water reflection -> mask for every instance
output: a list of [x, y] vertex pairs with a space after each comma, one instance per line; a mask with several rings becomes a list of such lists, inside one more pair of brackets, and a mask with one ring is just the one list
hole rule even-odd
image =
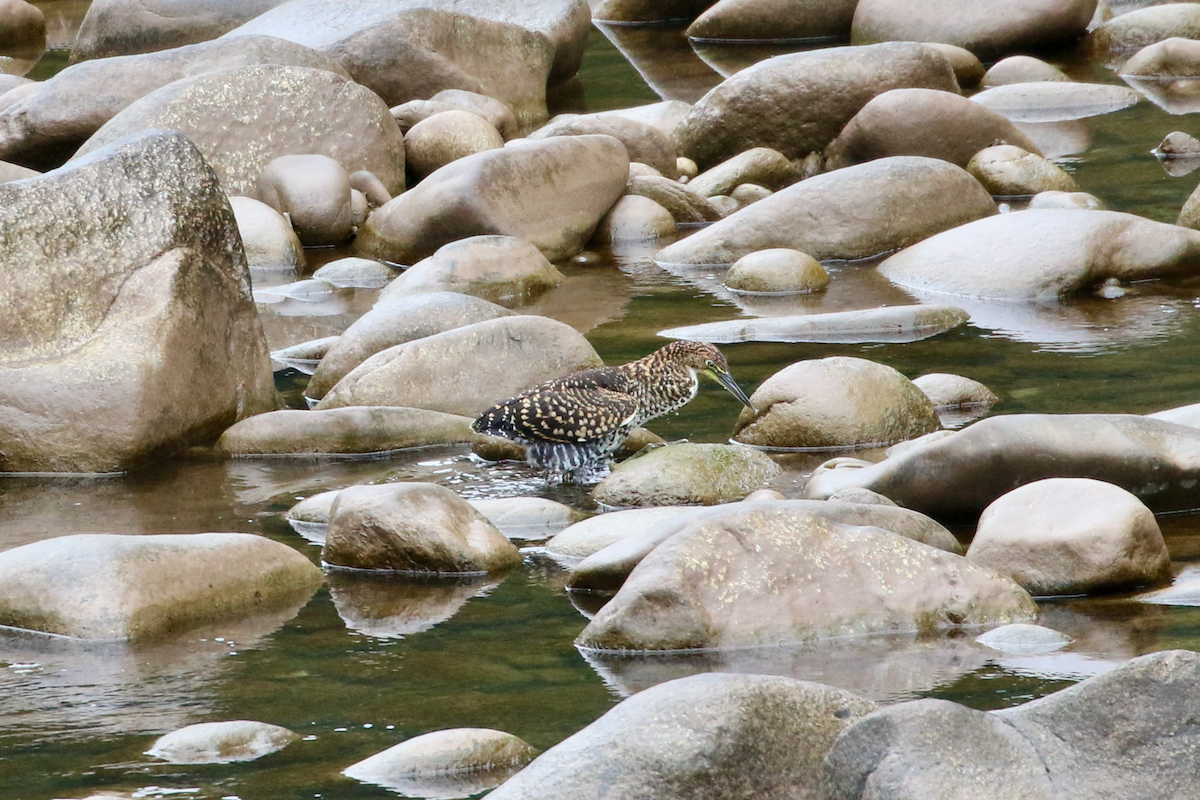
[[595, 26], [634, 68], [650, 88], [664, 100], [676, 100], [693, 103], [724, 79], [694, 52], [682, 30], [651, 27], [610, 25], [596, 22]]
[[425, 631], [452, 617], [472, 598], [485, 596], [502, 581], [503, 577], [490, 576], [473, 579], [422, 579], [409, 576], [383, 575], [337, 570], [328, 575], [331, 597], [339, 615], [349, 629], [375, 638], [394, 639]]
[[1200, 111], [1200, 78], [1161, 78], [1120, 75], [1125, 82], [1160, 108], [1172, 115], [1185, 115]]
[[1030, 138], [1047, 159], [1057, 159], [1082, 153], [1088, 150], [1091, 145], [1092, 137], [1087, 125], [1079, 120], [1066, 120], [1054, 122], [1013, 122], [1016, 128]]

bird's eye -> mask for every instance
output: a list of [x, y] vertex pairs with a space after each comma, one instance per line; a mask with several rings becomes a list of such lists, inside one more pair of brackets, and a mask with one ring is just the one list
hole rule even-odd
[[706, 362], [706, 366], [710, 369], [714, 370], [715, 371], [717, 369], [715, 363], [711, 360], [707, 360]]

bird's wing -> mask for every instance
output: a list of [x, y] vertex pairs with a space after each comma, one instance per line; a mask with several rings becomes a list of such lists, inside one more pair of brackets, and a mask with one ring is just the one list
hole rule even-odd
[[631, 422], [637, 412], [637, 403], [630, 394], [592, 385], [584, 386], [559, 383], [555, 386], [544, 386], [501, 402], [483, 412], [471, 426], [480, 433], [536, 442], [572, 444], [594, 441], [618, 430]]

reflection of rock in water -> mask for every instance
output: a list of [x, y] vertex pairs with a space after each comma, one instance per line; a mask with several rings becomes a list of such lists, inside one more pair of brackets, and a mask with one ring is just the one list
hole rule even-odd
[[1091, 134], [1086, 124], [1080, 120], [1065, 120], [1054, 122], [1013, 122], [1014, 126], [1032, 140], [1047, 159], [1054, 159], [1086, 152], [1091, 144]]
[[338, 613], [348, 628], [376, 638], [399, 638], [427, 630], [455, 615], [470, 599], [486, 594], [502, 581], [494, 576], [475, 579], [425, 579], [407, 576], [389, 575], [379, 576], [355, 572], [335, 571], [329, 575], [330, 593]]
[[5, 629], [0, 636], [0, 737], [21, 736], [24, 741], [35, 741], [161, 734], [210, 716], [217, 709], [217, 694], [228, 679], [225, 657], [259, 646], [262, 640], [300, 612], [298, 606], [269, 615], [196, 630], [175, 641], [136, 646], [112, 642], [92, 642]]
[[370, 781], [388, 789], [403, 797], [431, 800], [456, 800], [473, 797], [498, 786], [523, 768], [523, 764], [475, 772], [462, 772], [441, 774], [392, 776], [386, 781]]
[[826, 684], [858, 693], [875, 701], [890, 702], [912, 699], [951, 683], [961, 676], [982, 667], [990, 658], [988, 650], [967, 638], [943, 638], [921, 641], [907, 635], [888, 636], [884, 635], [842, 639], [812, 646], [796, 648], [755, 648], [670, 655], [616, 656], [587, 652], [582, 655], [611, 690], [620, 696], [628, 696], [662, 682], [704, 672], [725, 672], [778, 675]]
[[836, 44], [846, 44], [845, 40], [840, 41], [831, 38], [798, 42], [789, 42], [709, 43], [693, 42], [692, 47], [699, 58], [723, 78], [727, 78], [744, 69], [766, 59], [780, 55], [807, 50], [821, 49]]
[[1191, 114], [1200, 111], [1200, 78], [1161, 78], [1121, 75], [1120, 77], [1130, 86], [1166, 112], [1173, 115]]
[[577, 267], [563, 266], [566, 280], [533, 303], [519, 309], [518, 313], [546, 316], [564, 323], [581, 332], [585, 333], [603, 324], [621, 319], [625, 315], [626, 307], [633, 295], [634, 282], [618, 269], [607, 266]]
[[639, 73], [653, 91], [665, 100], [677, 100], [694, 103], [723, 79], [695, 54], [681, 29], [668, 29], [652, 27], [609, 25], [596, 21], [596, 26]]

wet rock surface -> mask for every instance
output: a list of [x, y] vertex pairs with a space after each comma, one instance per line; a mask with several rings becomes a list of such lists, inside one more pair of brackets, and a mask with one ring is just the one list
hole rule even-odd
[[297, 734], [281, 726], [249, 720], [235, 720], [220, 722], [201, 723], [180, 729], [158, 739], [145, 754], [175, 764], [203, 764], [251, 761], [282, 749], [300, 738]]
[[378, 303], [385, 306], [398, 298], [432, 292], [448, 292], [471, 295], [495, 302], [518, 303], [532, 299], [561, 283], [564, 277], [533, 244], [511, 236], [472, 236], [445, 245], [431, 256], [411, 266], [381, 293]]
[[728, 445], [684, 443], [655, 448], [621, 463], [593, 490], [593, 496], [600, 504], [617, 507], [696, 504], [709, 505], [738, 500], [780, 474], [781, 470], [765, 455], [752, 449]]
[[472, 418], [423, 409], [380, 406], [348, 406], [320, 411], [286, 409], [250, 417], [226, 430], [215, 445], [218, 450], [233, 456], [383, 453], [401, 449], [471, 441], [477, 436], [469, 429]]

